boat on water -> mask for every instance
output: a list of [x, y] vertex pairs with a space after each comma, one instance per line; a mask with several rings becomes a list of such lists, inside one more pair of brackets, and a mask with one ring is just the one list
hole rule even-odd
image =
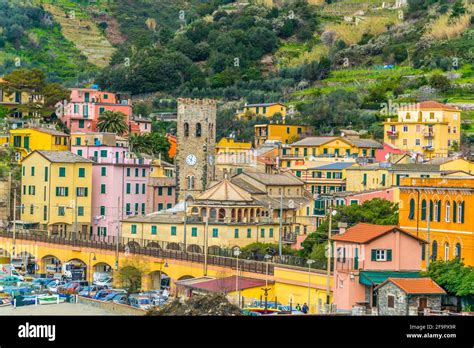
[[64, 297], [60, 297], [56, 295], [39, 295], [38, 298], [38, 303], [41, 305], [52, 304], [57, 304], [59, 299], [59, 303], [64, 302], [65, 302], [66, 298]]

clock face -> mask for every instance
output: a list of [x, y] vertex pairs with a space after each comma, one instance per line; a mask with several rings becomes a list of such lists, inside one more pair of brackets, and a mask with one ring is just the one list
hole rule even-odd
[[191, 166], [194, 166], [196, 164], [197, 160], [196, 156], [194, 154], [191, 154], [187, 155], [186, 159], [186, 163]]

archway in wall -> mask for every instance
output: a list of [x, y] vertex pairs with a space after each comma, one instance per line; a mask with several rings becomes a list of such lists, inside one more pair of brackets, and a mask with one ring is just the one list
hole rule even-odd
[[179, 243], [171, 242], [167, 245], [166, 249], [170, 250], [174, 250], [179, 251], [181, 250], [181, 245], [180, 247]]
[[140, 247], [139, 243], [135, 241], [131, 241], [126, 244], [126, 250], [131, 251], [138, 250]]
[[42, 263], [41, 261], [43, 267], [42, 268], [41, 272], [45, 273], [46, 274], [54, 275], [56, 273], [62, 273], [61, 270], [61, 266], [62, 264], [60, 259], [53, 255], [47, 255], [41, 258]]
[[89, 273], [88, 264], [82, 260], [77, 258], [75, 258], [68, 261], [67, 260], [65, 267], [65, 271], [68, 271], [73, 280], [92, 280], [92, 278], [89, 279], [90, 274], [89, 276]]
[[27, 271], [28, 274], [32, 274], [36, 273], [36, 257], [30, 253], [26, 251], [21, 251], [17, 256], [17, 258], [21, 260], [21, 265], [23, 270]]
[[219, 255], [221, 254], [221, 250], [223, 250], [218, 246], [213, 245], [215, 246], [210, 246], [208, 249], [208, 253], [212, 255]]
[[99, 262], [93, 266], [93, 272], [102, 273], [111, 273], [113, 270], [112, 266], [104, 262]]
[[170, 277], [165, 272], [158, 270], [154, 271], [149, 274], [150, 278], [150, 280], [151, 288], [155, 290], [162, 290], [166, 288], [170, 289], [169, 288], [170, 284]]
[[134, 266], [124, 266], [117, 271], [116, 277], [114, 274], [114, 281], [119, 287], [127, 290], [131, 293], [136, 293], [142, 289], [142, 272]]
[[150, 242], [147, 244], [147, 248], [160, 249], [161, 249], [161, 247], [158, 242]]

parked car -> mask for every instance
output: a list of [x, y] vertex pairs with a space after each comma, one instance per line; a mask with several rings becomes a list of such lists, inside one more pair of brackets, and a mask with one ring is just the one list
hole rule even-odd
[[100, 279], [94, 282], [93, 284], [98, 285], [96, 286], [112, 287], [113, 279], [114, 278], [108, 277], [106, 278]]
[[98, 300], [103, 300], [105, 297], [111, 293], [112, 293], [112, 291], [108, 289], [104, 289], [97, 291], [97, 293], [91, 298]]
[[79, 289], [78, 291], [78, 295], [86, 297], [93, 297], [98, 291], [99, 290], [97, 286], [93, 285], [91, 286], [81, 287], [80, 291]]
[[113, 297], [112, 302], [120, 304], [128, 304], [128, 297], [127, 295], [122, 293], [117, 293], [119, 294], [115, 294], [114, 299]]
[[151, 300], [151, 297], [142, 295], [140, 296], [133, 295], [129, 297], [129, 304], [133, 307], [145, 310], [148, 310], [153, 304]]

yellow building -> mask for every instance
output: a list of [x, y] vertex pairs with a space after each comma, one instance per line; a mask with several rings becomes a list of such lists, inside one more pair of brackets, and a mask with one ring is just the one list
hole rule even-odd
[[24, 116], [37, 116], [31, 114], [27, 115], [23, 115], [21, 106], [24, 105], [33, 103], [42, 104], [44, 100], [43, 96], [30, 94], [26, 92], [16, 92], [11, 94], [7, 94], [5, 90], [2, 89], [2, 84], [6, 81], [2, 78], [0, 78], [0, 104], [8, 108], [12, 112], [12, 116], [16, 118], [21, 118]]
[[53, 233], [77, 232], [87, 234], [91, 225], [92, 207], [91, 197], [92, 193], [92, 161], [67, 151], [56, 151], [36, 150], [23, 159], [22, 163], [21, 196], [21, 220], [29, 222], [39, 223], [41, 229], [47, 229]]
[[[451, 260], [457, 257], [462, 259], [466, 265], [474, 266], [474, 219], [470, 218], [474, 204], [474, 178], [470, 177], [450, 178], [405, 178], [401, 180], [400, 188], [399, 221], [400, 227], [428, 241], [430, 245], [429, 253], [431, 259]], [[426, 260], [428, 250], [424, 254]], [[429, 221], [429, 236], [428, 233], [428, 219]]]
[[450, 106], [434, 101], [426, 101], [409, 106], [401, 107], [398, 111], [398, 118], [395, 120], [388, 118], [384, 125], [384, 141], [402, 150], [415, 152], [421, 154], [427, 158], [440, 157], [447, 157], [449, 150], [456, 146], [460, 146], [461, 132], [461, 110], [455, 107]]
[[311, 134], [311, 128], [306, 126], [300, 125], [276, 124], [261, 124], [259, 125], [255, 125], [255, 146], [259, 146], [263, 144], [267, 141], [278, 141], [284, 144], [290, 144], [298, 140]]
[[[216, 179], [218, 180], [224, 178], [225, 174], [232, 175], [240, 173], [244, 170], [250, 170], [255, 171], [258, 164], [257, 162], [256, 155], [252, 148], [252, 144], [245, 142], [238, 142], [231, 138], [222, 138], [216, 146], [216, 158], [215, 162], [216, 170]], [[264, 168], [260, 170], [264, 170]]]
[[287, 162], [286, 166], [291, 167], [294, 161], [311, 159], [315, 159], [319, 157], [344, 158], [375, 158], [376, 150], [382, 148], [382, 145], [376, 141], [371, 139], [361, 139], [357, 137], [352, 137], [342, 136], [338, 137], [328, 136], [322, 136], [320, 137], [307, 137], [294, 143], [287, 147], [282, 148], [281, 160]]
[[150, 172], [149, 177], [152, 178], [174, 178], [175, 176], [175, 166], [172, 164], [165, 161], [160, 158], [159, 159], [153, 160], [151, 164]]
[[280, 114], [284, 120], [287, 113], [287, 109], [285, 105], [281, 103], [258, 103], [256, 104], [246, 104], [242, 110], [237, 111], [236, 116], [239, 118], [244, 118], [251, 119], [258, 116], [265, 117], [272, 117], [278, 114]]
[[9, 141], [10, 146], [14, 147], [16, 151], [20, 153], [20, 160], [25, 157], [31, 152], [37, 150], [45, 150], [66, 151], [70, 149], [69, 139], [69, 135], [53, 129], [43, 128], [22, 128], [10, 130]]

